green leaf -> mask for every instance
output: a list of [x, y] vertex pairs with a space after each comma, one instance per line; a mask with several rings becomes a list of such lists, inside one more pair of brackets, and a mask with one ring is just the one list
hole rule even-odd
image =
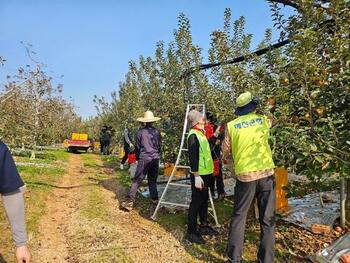
[[311, 151], [312, 151], [316, 152], [318, 148], [317, 147], [315, 144], [311, 144], [310, 147]]
[[324, 158], [322, 158], [322, 157], [318, 155], [314, 157], [316, 161], [320, 162], [318, 163], [323, 163], [324, 162]]

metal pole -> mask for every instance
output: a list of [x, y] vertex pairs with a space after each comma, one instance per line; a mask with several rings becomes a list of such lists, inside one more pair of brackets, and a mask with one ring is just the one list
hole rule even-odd
[[210, 189], [208, 189], [210, 203], [211, 203], [213, 215], [216, 225], [216, 227], [220, 227], [220, 224], [219, 224], [215, 208], [212, 196]]
[[341, 227], [345, 227], [346, 218], [345, 217], [345, 201], [346, 203], [345, 194], [345, 182], [344, 178], [341, 178], [340, 185], [340, 221]]

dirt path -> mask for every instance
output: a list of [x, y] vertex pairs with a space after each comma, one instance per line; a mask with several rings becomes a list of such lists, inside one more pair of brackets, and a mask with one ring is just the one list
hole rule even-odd
[[79, 192], [82, 190], [78, 186], [80, 181], [83, 164], [80, 155], [71, 155], [68, 170], [57, 187], [53, 189], [52, 193], [48, 199], [47, 202], [46, 214], [41, 218], [39, 226], [39, 233], [38, 235], [39, 239], [34, 243], [37, 248], [33, 251], [35, 262], [66, 262], [68, 258], [68, 250], [66, 236], [67, 225], [73, 212], [79, 209], [80, 196]]
[[[117, 220], [115, 226], [120, 237], [120, 241], [125, 248], [129, 248], [129, 256], [132, 262], [201, 262], [189, 255], [180, 242], [183, 237], [183, 232], [170, 233], [156, 223], [149, 219], [141, 216], [136, 212], [132, 212], [130, 213], [119, 210], [119, 200], [121, 200], [126, 193], [126, 189], [118, 184], [116, 180], [107, 180], [101, 184], [110, 191], [103, 191], [103, 196], [110, 208], [112, 217]], [[112, 169], [104, 168], [104, 173], [112, 173]], [[102, 163], [96, 155], [96, 160], [100, 166]]]
[[137, 212], [129, 213], [119, 210], [119, 201], [127, 189], [119, 185], [115, 177], [115, 172], [111, 169], [104, 167], [98, 155], [88, 155], [83, 158], [90, 158], [95, 164], [83, 165], [82, 155], [72, 154], [67, 173], [62, 179], [58, 187], [54, 189], [47, 202], [47, 212], [40, 220], [38, 240], [34, 240], [34, 262], [66, 262], [70, 263], [85, 262], [145, 262], [149, 263], [158, 262], [202, 262], [190, 255], [185, 249], [181, 243], [183, 233], [170, 233], [155, 222], [143, 217]]

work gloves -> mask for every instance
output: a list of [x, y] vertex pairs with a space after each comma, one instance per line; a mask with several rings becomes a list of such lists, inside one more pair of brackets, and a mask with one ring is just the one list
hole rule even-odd
[[200, 177], [202, 176], [195, 176], [195, 187], [199, 189], [203, 189], [204, 187], [204, 182], [202, 178]]

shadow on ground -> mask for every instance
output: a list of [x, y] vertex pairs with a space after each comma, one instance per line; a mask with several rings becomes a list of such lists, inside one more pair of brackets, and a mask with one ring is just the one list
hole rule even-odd
[[79, 185], [65, 186], [60, 186], [46, 183], [40, 182], [32, 182], [28, 182], [27, 180], [26, 185], [37, 186], [42, 186], [56, 188], [61, 189], [65, 189], [69, 190], [71, 189], [85, 187], [89, 186], [96, 185], [96, 183], [83, 184]]

